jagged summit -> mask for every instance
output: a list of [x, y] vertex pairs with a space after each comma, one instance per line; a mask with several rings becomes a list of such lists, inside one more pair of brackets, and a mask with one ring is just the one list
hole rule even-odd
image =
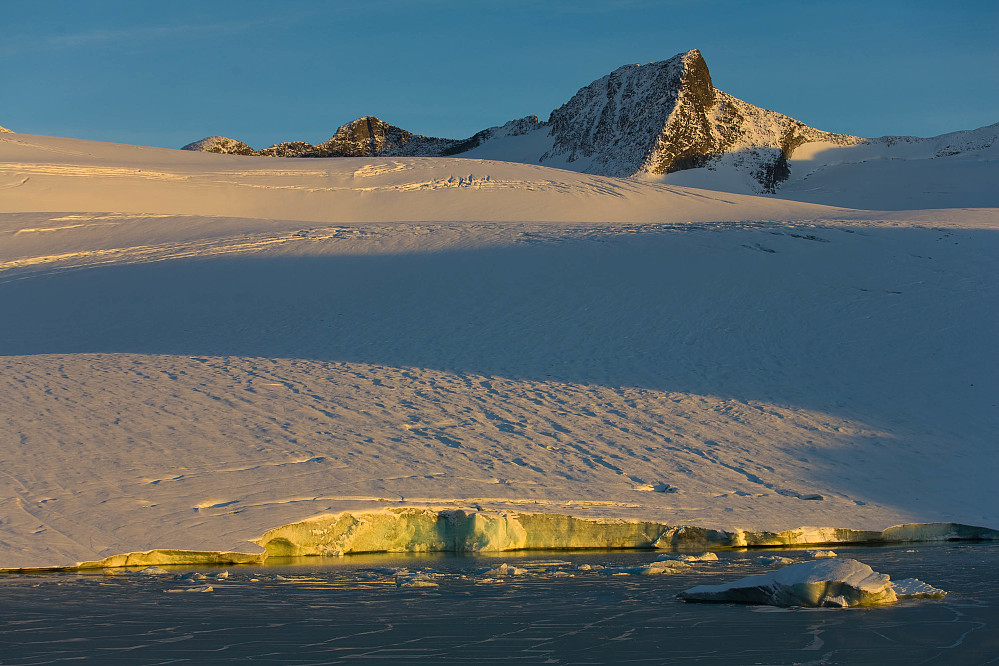
[[553, 148], [542, 157], [542, 161], [561, 156], [568, 164], [584, 160], [585, 168], [580, 170], [623, 176], [644, 172], [662, 173], [684, 167], [683, 158], [690, 158], [691, 166], [699, 166], [703, 156], [696, 153], [698, 146], [690, 137], [678, 136], [680, 143], [663, 139], [677, 109], [692, 110], [681, 120], [695, 126], [678, 128], [694, 136], [705, 128], [696, 126], [705, 124], [704, 114], [696, 112], [714, 103], [714, 92], [706, 65], [699, 51], [693, 50], [664, 61], [641, 65], [626, 65], [580, 89], [570, 100], [552, 112], [549, 121], [554, 142]]
[[561, 156], [569, 169], [577, 161], [581, 163], [575, 170], [618, 176], [658, 175], [711, 165], [727, 154], [740, 153], [743, 168], [749, 169], [764, 191], [771, 191], [787, 174], [787, 159], [798, 146], [810, 141], [827, 141], [837, 144], [859, 143], [862, 138], [820, 131], [782, 114], [756, 107], [714, 88], [708, 68], [700, 52], [695, 49], [661, 62], [625, 66], [581, 89], [570, 101], [552, 112], [550, 120], [553, 148], [541, 158], [546, 162]]
[[788, 159], [798, 146], [815, 140], [846, 146], [862, 142], [862, 138], [817, 130], [787, 116], [746, 103], [715, 88], [701, 51], [694, 49], [665, 60], [644, 65], [626, 65], [580, 89], [570, 100], [552, 112], [546, 123], [530, 116], [479, 132], [465, 140], [428, 137], [409, 132], [368, 115], [340, 127], [331, 139], [316, 146], [305, 142], [282, 143], [257, 151], [235, 140], [215, 136], [187, 145], [185, 149], [227, 153], [293, 157], [388, 156], [467, 156], [547, 165], [593, 174], [617, 176], [658, 176], [683, 170], [724, 164], [754, 181], [758, 191], [771, 192], [790, 175]]

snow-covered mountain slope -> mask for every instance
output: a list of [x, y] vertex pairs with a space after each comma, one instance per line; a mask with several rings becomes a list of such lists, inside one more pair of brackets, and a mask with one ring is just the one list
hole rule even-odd
[[[782, 198], [866, 209], [898, 210], [922, 208], [999, 207], [999, 189], [994, 184], [999, 181], [999, 123], [974, 130], [956, 132], [930, 138], [902, 137], [882, 137], [847, 146], [818, 141], [806, 144], [795, 150], [788, 162], [788, 178], [775, 193]], [[736, 153], [724, 157], [707, 168], [669, 174], [660, 180], [669, 183], [729, 192], [753, 193], [759, 190], [759, 185], [739, 163], [747, 155]]]
[[[0, 147], [0, 568], [71, 564], [146, 549], [261, 552], [251, 540], [274, 528], [328, 513], [414, 506], [559, 513], [605, 520], [640, 519], [715, 529], [780, 530], [810, 525], [879, 530], [896, 523], [937, 521], [999, 527], [994, 491], [997, 377], [999, 216], [995, 210], [874, 213], [595, 176], [521, 164], [444, 158], [261, 159], [5, 134]], [[803, 530], [801, 539], [828, 540], [830, 531]]]
[[323, 222], [394, 221], [462, 221], [671, 222], [825, 218], [854, 213], [840, 209], [738, 195], [717, 194], [631, 179], [609, 178], [516, 163], [454, 158], [360, 158], [319, 160], [244, 157], [129, 146], [19, 134], [0, 136], [0, 182], [5, 212], [73, 210], [224, 216]]

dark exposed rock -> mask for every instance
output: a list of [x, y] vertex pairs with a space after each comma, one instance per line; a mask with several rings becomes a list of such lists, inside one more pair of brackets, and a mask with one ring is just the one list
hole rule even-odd
[[258, 154], [248, 145], [240, 141], [221, 136], [211, 136], [184, 146], [181, 150], [189, 150], [225, 154], [248, 155], [254, 155]]

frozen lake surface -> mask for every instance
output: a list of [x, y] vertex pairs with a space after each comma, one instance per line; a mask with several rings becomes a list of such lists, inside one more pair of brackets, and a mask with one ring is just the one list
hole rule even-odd
[[[0, 576], [0, 664], [47, 664], [77, 661], [118, 664], [232, 663], [331, 664], [360, 661], [421, 663], [696, 664], [999, 664], [999, 544], [951, 544], [835, 549], [840, 555], [860, 560], [896, 580], [915, 577], [950, 592], [945, 600], [906, 601], [890, 607], [859, 609], [784, 609], [723, 604], [692, 604], [676, 601], [675, 594], [693, 585], [723, 582], [772, 569], [755, 561], [761, 555], [776, 554], [804, 561], [810, 557], [802, 550], [722, 552], [719, 561], [698, 563], [678, 575], [609, 575], [609, 569], [652, 563], [657, 553], [629, 551], [530, 552], [487, 556], [355, 556], [337, 560], [303, 558], [260, 567], [231, 567], [228, 579], [216, 579], [221, 569], [175, 568], [158, 576], [130, 573], [64, 573]], [[505, 563], [520, 570], [515, 576], [487, 571]], [[212, 592], [188, 592], [209, 586]]]

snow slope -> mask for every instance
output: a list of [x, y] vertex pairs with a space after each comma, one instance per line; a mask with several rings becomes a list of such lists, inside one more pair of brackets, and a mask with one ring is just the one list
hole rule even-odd
[[[999, 123], [972, 130], [951, 133], [929, 138], [905, 137], [882, 137], [847, 146], [819, 141], [804, 144], [795, 150], [788, 161], [789, 177], [776, 191], [776, 196], [786, 199], [867, 209], [896, 210], [923, 208], [999, 207], [999, 189], [995, 185], [999, 180]], [[745, 155], [727, 155], [707, 169], [697, 169], [669, 174], [660, 179], [667, 183], [722, 191], [750, 193], [760, 192], [759, 183], [737, 164]]]
[[0, 568], [66, 565], [149, 549], [258, 553], [264, 532], [325, 514], [416, 507], [554, 513], [606, 521], [622, 519], [730, 530], [783, 530], [811, 525], [877, 530], [904, 522], [951, 522], [999, 528], [993, 485], [996, 459], [998, 213], [991, 209], [874, 213], [505, 163], [447, 158], [262, 159], [6, 134], [0, 146]]

